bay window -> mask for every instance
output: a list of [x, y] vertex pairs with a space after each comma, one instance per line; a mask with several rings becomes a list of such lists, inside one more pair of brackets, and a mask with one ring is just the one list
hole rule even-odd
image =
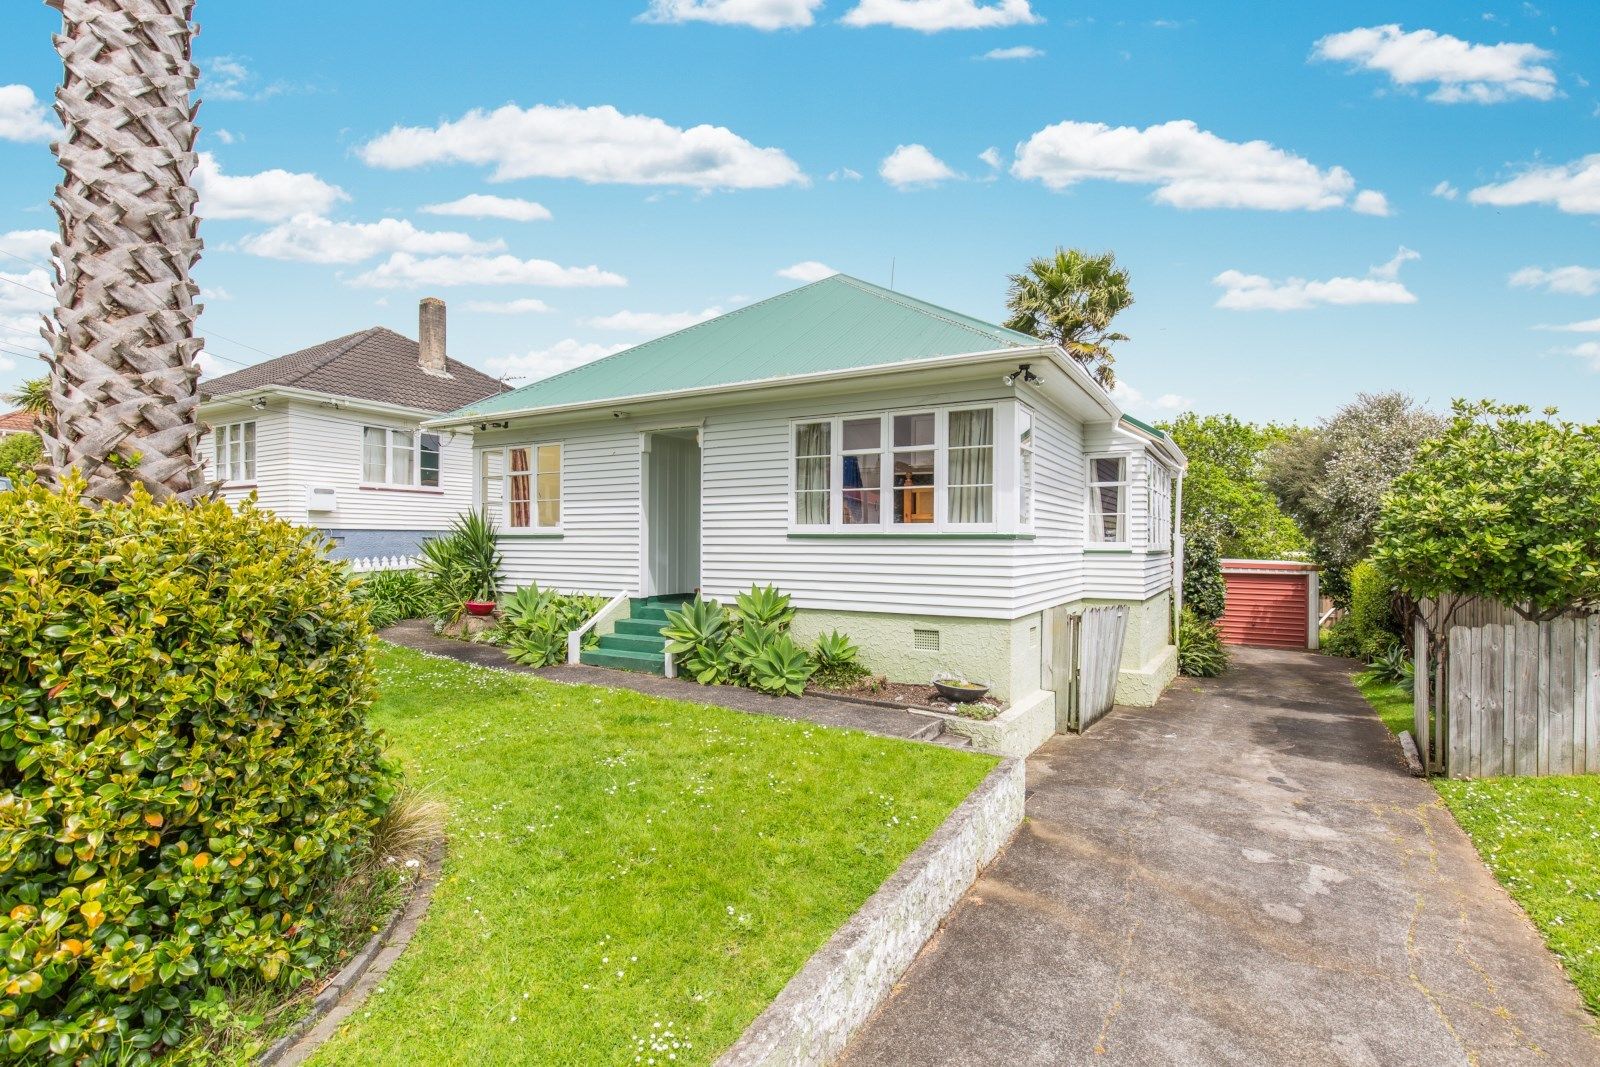
[[894, 482], [894, 506], [892, 520], [895, 525], [933, 523], [936, 482], [935, 460], [936, 450], [934, 412], [894, 415], [892, 463]]
[[479, 504], [492, 519], [509, 530], [552, 530], [560, 528], [562, 521], [562, 487], [563, 449], [559, 442], [485, 450], [479, 453], [480, 475]]
[[440, 487], [440, 439], [438, 435], [415, 430], [365, 426], [363, 430], [362, 482], [369, 485], [382, 486], [436, 488]]
[[224, 482], [243, 483], [254, 482], [256, 475], [256, 422], [248, 421], [217, 426], [214, 431], [216, 470]]
[[1091, 545], [1126, 545], [1129, 539], [1128, 520], [1128, 458], [1124, 456], [1091, 456], [1088, 461], [1088, 540]]
[[1033, 415], [1029, 409], [1022, 407], [1017, 411], [1017, 432], [1019, 452], [1018, 475], [1018, 510], [1019, 522], [1024, 526], [1030, 526], [1033, 521], [1034, 469], [1034, 442]]
[[1173, 475], [1165, 466], [1152, 461], [1148, 464], [1147, 493], [1149, 529], [1147, 540], [1149, 548], [1154, 551], [1170, 551], [1172, 547], [1172, 511]]

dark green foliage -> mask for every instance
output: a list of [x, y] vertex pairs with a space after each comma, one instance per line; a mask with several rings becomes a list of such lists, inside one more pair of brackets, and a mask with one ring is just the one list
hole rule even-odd
[[1362, 561], [1350, 569], [1349, 576], [1350, 588], [1349, 631], [1354, 644], [1354, 655], [1371, 661], [1400, 642], [1400, 627], [1394, 611], [1394, 595], [1390, 584], [1370, 561]]
[[773, 695], [801, 696], [815, 668], [807, 653], [797, 645], [788, 634], [775, 634], [767, 641], [757, 655], [749, 661], [745, 669], [746, 683], [750, 688]]
[[[568, 636], [606, 605], [606, 597], [577, 594], [565, 595], [533, 585], [519, 590], [500, 606], [502, 620], [492, 633], [492, 640], [503, 647], [512, 659], [527, 666], [541, 667], [566, 661]], [[591, 631], [583, 637], [585, 647], [596, 647], [599, 636]]]
[[374, 694], [371, 628], [343, 566], [325, 560], [304, 532], [247, 505], [156, 503], [139, 489], [126, 501], [93, 508], [80, 501], [81, 480], [70, 480], [61, 494], [34, 485], [0, 496], [0, 952], [3, 1041], [11, 1060], [136, 1062], [150, 1049], [178, 1044], [209, 985], [257, 980], [292, 988], [324, 968], [338, 937], [326, 918], [327, 892], [361, 852], [391, 787], [365, 714]]
[[493, 602], [498, 596], [498, 575], [502, 561], [494, 525], [484, 512], [473, 511], [457, 517], [447, 535], [425, 541], [421, 547], [423, 573], [429, 582], [435, 597], [434, 614], [446, 622], [461, 616], [467, 601]]
[[680, 610], [667, 611], [668, 623], [659, 631], [666, 640], [665, 651], [679, 658], [680, 665], [701, 684], [725, 684], [733, 680], [736, 668], [726, 650], [729, 634], [728, 614], [717, 601], [698, 596]]
[[813, 678], [818, 684], [828, 688], [848, 688], [870, 672], [858, 661], [859, 649], [847, 636], [836, 631], [820, 635], [811, 655], [818, 667]]
[[1371, 676], [1381, 683], [1399, 686], [1409, 692], [1414, 687], [1414, 669], [1413, 664], [1403, 645], [1397, 640], [1371, 658]]
[[1361, 642], [1349, 615], [1345, 614], [1332, 622], [1322, 633], [1319, 641], [1320, 651], [1327, 655], [1350, 658], [1359, 658], [1363, 656]]
[[[659, 631], [667, 640], [666, 651], [679, 658], [682, 669], [703, 684], [738, 684], [777, 695], [799, 695], [817, 667], [809, 655], [786, 633], [796, 613], [788, 597], [769, 585], [738, 594], [734, 609], [725, 609], [716, 601], [698, 597], [680, 610], [668, 611], [668, 623]], [[856, 650], [844, 640], [852, 660]], [[838, 645], [829, 646], [842, 653]]]
[[35, 466], [41, 462], [43, 453], [41, 441], [37, 435], [30, 433], [16, 433], [0, 439], [0, 477], [8, 477], [15, 483], [19, 483], [25, 474], [31, 474]]
[[790, 605], [790, 596], [779, 592], [774, 585], [764, 587], [754, 586], [747, 592], [738, 594], [735, 599], [735, 610], [740, 620], [771, 628], [774, 632], [786, 632], [795, 615], [795, 611]]
[[1207, 532], [1198, 532], [1186, 539], [1184, 557], [1183, 598], [1185, 607], [1191, 609], [1200, 620], [1213, 621], [1221, 618], [1225, 611], [1226, 589], [1219, 544], [1215, 536]]
[[427, 617], [436, 602], [431, 584], [423, 573], [416, 571], [382, 571], [363, 575], [358, 579], [357, 598], [368, 606], [372, 626], [376, 629], [383, 629], [398, 622]]
[[1190, 677], [1218, 677], [1228, 669], [1231, 657], [1222, 640], [1220, 629], [1215, 622], [1202, 619], [1186, 607], [1182, 614], [1180, 626], [1178, 661], [1180, 673]]
[[1183, 488], [1182, 528], [1187, 537], [1207, 532], [1217, 538], [1222, 556], [1230, 558], [1263, 559], [1293, 557], [1304, 553], [1310, 544], [1293, 519], [1283, 512], [1264, 479], [1266, 458], [1273, 447], [1288, 438], [1290, 431], [1280, 426], [1245, 423], [1230, 416], [1199, 416], [1187, 412], [1164, 428], [1189, 459]]

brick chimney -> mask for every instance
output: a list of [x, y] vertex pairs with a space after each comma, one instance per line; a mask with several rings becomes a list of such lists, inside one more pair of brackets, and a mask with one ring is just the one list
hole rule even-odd
[[441, 375], [447, 374], [446, 357], [446, 306], [443, 300], [433, 297], [426, 297], [421, 300], [419, 308], [419, 363], [424, 372]]

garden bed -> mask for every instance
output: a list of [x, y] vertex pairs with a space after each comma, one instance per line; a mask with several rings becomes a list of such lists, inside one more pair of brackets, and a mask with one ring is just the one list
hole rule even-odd
[[450, 804], [452, 849], [426, 919], [410, 946], [352, 1021], [315, 1055], [314, 1063], [407, 1064], [421, 1062], [608, 1062], [707, 1063], [736, 1039], [787, 983], [996, 765], [981, 755], [609, 689], [562, 685], [385, 647], [380, 658], [383, 693], [372, 715], [408, 776]]
[[1007, 709], [1006, 703], [992, 696], [986, 696], [977, 701], [965, 703], [945, 700], [932, 685], [890, 682], [880, 678], [865, 678], [854, 685], [846, 687], [808, 687], [807, 692], [823, 696], [883, 707], [933, 712], [983, 721], [994, 720]]

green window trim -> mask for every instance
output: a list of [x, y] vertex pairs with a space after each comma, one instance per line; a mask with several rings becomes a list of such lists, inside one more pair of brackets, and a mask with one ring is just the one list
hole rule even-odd
[[963, 533], [959, 532], [899, 533], [871, 532], [854, 533], [850, 532], [791, 532], [786, 536], [791, 540], [897, 541], [910, 540], [948, 541], [963, 540], [1014, 541], [1033, 541], [1037, 535], [1029, 533], [995, 533], [983, 532]]
[[1126, 555], [1130, 556], [1136, 554], [1135, 550], [1131, 548], [1085, 548], [1083, 551], [1085, 555]]
[[562, 540], [564, 536], [564, 531], [526, 532], [511, 532], [502, 529], [497, 536], [502, 540]]

